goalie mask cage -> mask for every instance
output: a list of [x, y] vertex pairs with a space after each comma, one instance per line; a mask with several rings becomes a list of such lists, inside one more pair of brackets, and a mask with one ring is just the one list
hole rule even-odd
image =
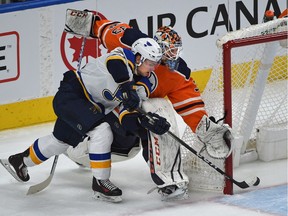
[[[241, 140], [238, 152], [242, 155], [251, 151], [257, 152], [256, 136], [259, 129], [263, 127], [268, 128], [273, 131], [280, 130], [286, 132], [286, 144], [287, 142], [287, 51], [287, 22], [288, 18], [283, 18], [264, 23], [250, 26], [250, 27], [228, 33], [216, 42], [219, 49], [217, 59], [217, 63], [213, 68], [210, 78], [202, 95], [208, 114], [218, 119], [222, 118], [226, 113], [225, 122], [232, 127], [235, 138]], [[190, 181], [190, 189], [196, 189], [214, 191], [222, 191], [226, 194], [233, 194], [233, 187], [232, 183], [195, 156], [183, 149], [183, 157], [184, 169], [189, 177]], [[233, 142], [233, 154], [225, 160], [214, 159], [210, 157], [203, 151], [204, 156], [233, 178], [233, 162], [232, 157], [236, 157], [237, 147]], [[202, 146], [197, 142], [194, 134], [192, 134], [190, 129], [187, 127], [182, 139], [194, 147], [196, 150], [201, 151]]]

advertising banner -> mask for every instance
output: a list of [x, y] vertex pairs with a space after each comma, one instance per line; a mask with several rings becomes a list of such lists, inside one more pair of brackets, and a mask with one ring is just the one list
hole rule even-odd
[[[56, 92], [63, 73], [68, 70], [77, 68], [82, 39], [73, 35], [63, 32], [64, 28], [66, 10], [69, 8], [81, 10], [87, 9], [96, 11], [103, 18], [125, 22], [151, 36], [161, 25], [171, 25], [183, 39], [183, 51], [182, 56], [192, 71], [199, 71], [212, 68], [215, 63], [217, 53], [216, 40], [228, 32], [262, 22], [264, 12], [269, 9], [274, 10], [276, 17], [287, 7], [286, 0], [243, 0], [239, 1], [233, 0], [182, 0], [178, 1], [168, 0], [148, 0], [144, 1], [134, 0], [126, 0], [122, 1], [116, 0], [86, 0], [56, 5], [0, 14], [0, 104], [7, 104], [19, 101], [51, 96]], [[107, 51], [97, 39], [87, 39], [81, 66], [91, 59], [99, 56]]]

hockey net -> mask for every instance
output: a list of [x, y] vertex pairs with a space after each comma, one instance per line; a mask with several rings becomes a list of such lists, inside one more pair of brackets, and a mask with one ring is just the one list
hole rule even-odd
[[[257, 133], [260, 128], [269, 128], [273, 131], [279, 131], [286, 134], [286, 144], [287, 142], [287, 78], [287, 22], [288, 18], [283, 18], [256, 25], [229, 33], [217, 41], [217, 45], [219, 49], [217, 63], [213, 68], [210, 78], [202, 95], [208, 114], [218, 119], [222, 118], [226, 112], [225, 120], [233, 129], [234, 135], [237, 141], [241, 145], [233, 143], [234, 148], [232, 156], [225, 160], [218, 160], [205, 155], [204, 156], [213, 163], [231, 176], [233, 176], [233, 162], [232, 157], [237, 157], [237, 151], [241, 155], [252, 151], [257, 154], [257, 145], [256, 141]], [[196, 189], [214, 191], [222, 191], [226, 194], [233, 194], [232, 182], [225, 181], [224, 177], [195, 156], [183, 148], [183, 157], [184, 169], [189, 177], [190, 181], [190, 189]], [[188, 127], [183, 134], [183, 140], [188, 143], [198, 151], [202, 148], [197, 142], [195, 136]]]

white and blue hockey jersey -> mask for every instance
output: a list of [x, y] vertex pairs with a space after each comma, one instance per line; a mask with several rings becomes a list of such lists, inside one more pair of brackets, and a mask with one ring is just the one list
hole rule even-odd
[[[120, 85], [125, 82], [134, 80], [136, 84], [136, 82], [140, 83], [143, 90], [138, 93], [143, 94], [139, 97], [149, 97], [151, 86], [149, 81], [147, 77], [137, 77], [132, 73], [135, 69], [135, 57], [133, 53], [129, 50], [121, 48], [117, 48], [109, 53], [91, 61], [84, 66], [79, 72], [77, 72], [79, 80], [85, 92], [87, 98], [96, 106], [100, 103], [102, 106], [99, 107], [105, 107], [105, 114], [108, 114], [110, 112], [121, 103], [121, 96]], [[119, 60], [121, 63], [121, 68], [113, 66], [108, 69], [107, 64], [110, 61], [118, 61], [118, 64], [113, 64], [119, 66]]]

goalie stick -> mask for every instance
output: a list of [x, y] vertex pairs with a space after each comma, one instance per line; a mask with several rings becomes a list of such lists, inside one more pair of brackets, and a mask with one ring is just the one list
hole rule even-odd
[[54, 174], [56, 167], [59, 155], [55, 155], [51, 170], [48, 178], [41, 182], [35, 185], [29, 187], [29, 188], [26, 195], [29, 195], [37, 193], [43, 190], [48, 186], [49, 186], [50, 182], [51, 182], [54, 175]]
[[[234, 184], [243, 189], [245, 189], [252, 186], [256, 186], [259, 185], [260, 181], [260, 179], [259, 178], [255, 176], [254, 178], [249, 181], [243, 181], [241, 182], [237, 181], [233, 178], [227, 174], [206, 158], [200, 154], [194, 149], [173, 133], [171, 131], [167, 131], [168, 135], [170, 136], [191, 152], [197, 156], [199, 158], [206, 163], [215, 170], [221, 174], [227, 179], [233, 182]], [[150, 117], [151, 121], [155, 121], [149, 116], [150, 115], [143, 110], [144, 109], [138, 108], [137, 107], [137, 111], [142, 114], [147, 115], [145, 116]]]

